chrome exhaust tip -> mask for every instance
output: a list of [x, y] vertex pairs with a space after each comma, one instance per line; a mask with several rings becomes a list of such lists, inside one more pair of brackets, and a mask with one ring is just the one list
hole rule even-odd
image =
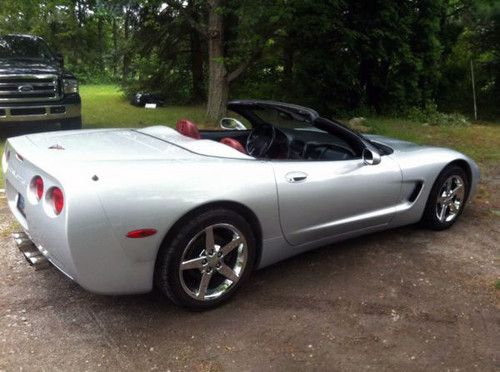
[[12, 235], [17, 246], [29, 264], [35, 268], [35, 270], [39, 270], [44, 269], [50, 266], [48, 259], [43, 255], [24, 232], [13, 233]]

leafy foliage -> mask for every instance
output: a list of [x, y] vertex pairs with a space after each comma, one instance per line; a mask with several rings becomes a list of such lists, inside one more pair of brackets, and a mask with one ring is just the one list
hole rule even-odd
[[457, 113], [453, 113], [449, 114], [447, 113], [439, 112], [435, 104], [429, 104], [422, 108], [412, 107], [407, 111], [406, 118], [409, 120], [430, 125], [437, 125], [460, 126], [467, 126], [471, 123], [461, 114]]
[[[493, 0], [220, 0], [215, 11], [223, 16], [223, 53], [215, 62], [224, 65], [230, 79], [230, 98], [265, 98], [290, 101], [311, 106], [327, 114], [341, 116], [377, 113], [432, 117], [441, 123], [461, 120], [438, 118], [438, 111], [457, 112], [472, 117], [471, 61], [475, 70], [477, 99], [480, 118], [498, 118], [500, 112], [500, 2]], [[212, 32], [208, 26], [209, 2], [202, 0], [42, 0], [37, 2], [25, 0], [2, 0], [0, 11], [0, 33], [22, 32], [38, 34], [65, 55], [67, 67], [76, 73], [83, 82], [120, 82], [127, 93], [143, 90], [161, 93], [168, 103], [200, 103], [207, 99], [209, 60], [208, 42]]]

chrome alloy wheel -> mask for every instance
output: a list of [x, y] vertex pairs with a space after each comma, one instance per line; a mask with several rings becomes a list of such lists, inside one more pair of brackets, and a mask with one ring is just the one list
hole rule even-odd
[[439, 191], [436, 203], [436, 216], [441, 223], [450, 222], [454, 220], [458, 215], [464, 203], [465, 189], [463, 179], [457, 175], [452, 175], [444, 182]]
[[242, 275], [248, 260], [248, 249], [246, 241], [242, 233], [234, 225], [222, 223], [208, 226], [197, 234], [190, 241], [184, 250], [179, 269], [180, 282], [185, 292], [191, 297], [197, 300], [208, 301], [216, 299], [228, 292], [238, 282]]

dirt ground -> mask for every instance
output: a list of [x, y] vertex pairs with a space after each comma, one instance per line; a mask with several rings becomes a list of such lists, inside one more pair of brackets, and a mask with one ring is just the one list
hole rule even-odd
[[0, 204], [0, 370], [158, 370], [221, 371], [304, 370], [438, 370], [491, 371], [500, 369], [500, 292], [494, 285], [500, 277], [500, 167], [491, 167], [484, 172], [479, 196], [466, 210], [461, 220], [450, 230], [437, 233], [412, 226], [359, 238], [307, 253], [255, 273], [249, 284], [227, 305], [207, 313], [189, 313], [154, 295], [107, 297], [89, 294], [53, 268], [35, 272], [16, 249], [9, 235], [15, 227], [2, 197]]

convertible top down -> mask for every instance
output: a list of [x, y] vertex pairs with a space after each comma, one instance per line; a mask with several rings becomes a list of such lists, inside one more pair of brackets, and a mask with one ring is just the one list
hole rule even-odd
[[190, 120], [180, 120], [175, 130], [164, 125], [138, 129], [113, 129], [55, 132], [27, 135], [8, 139], [2, 160], [8, 206], [25, 231], [15, 236], [18, 244], [33, 265], [47, 260], [87, 290], [104, 294], [123, 294], [149, 292], [154, 285], [177, 304], [194, 309], [211, 308], [229, 299], [255, 268], [260, 268], [313, 248], [367, 233], [419, 222], [434, 230], [449, 228], [456, 221], [477, 188], [479, 173], [476, 163], [465, 155], [450, 149], [423, 146], [379, 136], [363, 136], [334, 121], [323, 118], [314, 110], [284, 103], [264, 101], [231, 101], [227, 108], [235, 114], [221, 120], [221, 130], [200, 130]]

